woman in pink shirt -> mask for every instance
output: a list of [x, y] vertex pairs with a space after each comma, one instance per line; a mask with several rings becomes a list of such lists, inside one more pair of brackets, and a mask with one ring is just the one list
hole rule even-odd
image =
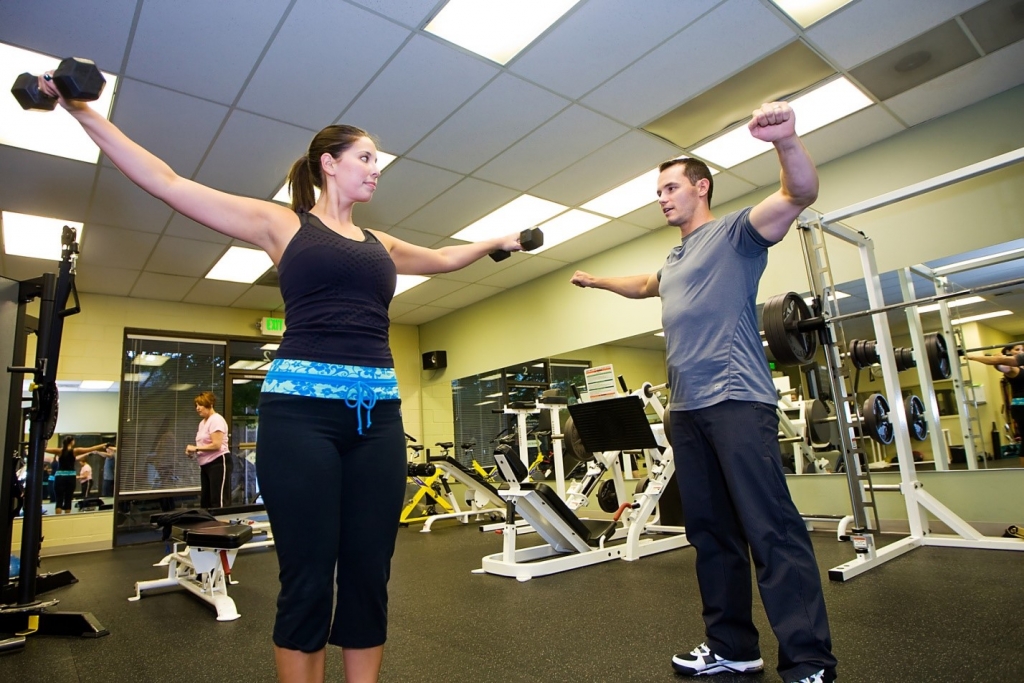
[[187, 445], [186, 454], [191, 457], [195, 457], [200, 466], [201, 482], [201, 507], [205, 509], [224, 507], [230, 503], [230, 460], [227, 456], [229, 452], [227, 444], [227, 425], [225, 419], [214, 409], [215, 397], [212, 392], [206, 391], [195, 397], [196, 411], [202, 419], [197, 430], [195, 445]]

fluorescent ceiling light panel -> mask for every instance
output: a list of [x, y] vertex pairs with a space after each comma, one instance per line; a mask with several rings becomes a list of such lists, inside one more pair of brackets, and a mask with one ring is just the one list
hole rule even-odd
[[168, 389], [175, 392], [186, 391], [193, 388], [196, 385], [189, 383], [179, 383], [171, 385]]
[[135, 357], [132, 364], [137, 365], [155, 367], [159, 367], [166, 363], [171, 357], [157, 354], [142, 354]]
[[247, 379], [234, 379], [233, 378], [232, 383], [237, 385], [240, 384], [244, 384], [249, 383], [253, 380]]
[[[871, 105], [872, 101], [844, 77], [839, 77], [794, 99], [790, 104], [796, 115], [796, 132], [802, 136]], [[772, 149], [772, 145], [754, 138], [747, 128], [747, 123], [743, 122], [725, 133], [694, 149], [693, 154], [724, 168], [729, 168]]]
[[608, 222], [609, 218], [577, 209], [573, 209], [541, 225], [544, 237], [544, 244], [530, 253], [537, 254], [580, 235]]
[[[984, 302], [986, 300], [979, 296], [972, 296], [961, 299], [952, 299], [945, 302], [949, 308], [956, 307]], [[938, 311], [940, 307], [940, 304], [936, 303], [925, 306], [918, 307], [918, 313], [925, 313]]]
[[147, 380], [150, 373], [126, 373], [124, 376], [124, 382], [143, 382]]
[[79, 386], [80, 389], [84, 391], [105, 391], [111, 388], [114, 383], [113, 381], [97, 380], [83, 380]]
[[485, 396], [485, 398], [498, 398], [503, 396], [503, 393], [499, 392], [497, 393], [490, 394]]
[[974, 264], [1019, 254], [1024, 258], [1024, 248], [1018, 248], [1005, 251], [990, 255], [968, 259], [966, 260], [935, 267], [947, 273], [965, 269], [967, 269]]
[[3, 211], [1, 218], [3, 226], [4, 251], [8, 255], [59, 261], [61, 257], [63, 227], [66, 225], [76, 229], [76, 238], [80, 243], [83, 230], [83, 223]]
[[[286, 179], [283, 185], [272, 198], [271, 200], [291, 206], [291, 197], [289, 185]], [[394, 161], [397, 157], [382, 151], [378, 150], [377, 157], [377, 162], [378, 172], [382, 173], [384, 169]], [[314, 198], [318, 201], [320, 194], [320, 189], [314, 187]]]
[[[92, 141], [78, 122], [59, 107], [53, 112], [29, 110], [23, 110], [14, 98], [5, 96], [0, 99], [0, 143], [33, 151], [95, 164], [99, 158], [99, 149]], [[13, 83], [22, 72], [37, 74], [56, 69], [61, 60], [49, 56], [0, 43], [0, 83]], [[113, 96], [117, 86], [117, 76], [103, 71], [107, 82], [99, 99], [88, 104], [105, 118], [109, 118]]]
[[250, 370], [258, 368], [266, 362], [262, 360], [237, 360], [230, 365], [228, 369], [243, 370]]
[[497, 402], [493, 401], [482, 401], [484, 402], [475, 403], [474, 406], [481, 406], [494, 404]]
[[529, 195], [524, 194], [456, 233], [451, 238], [469, 242], [473, 242], [502, 236], [536, 226], [565, 211], [569, 207]]
[[771, 1], [804, 29], [849, 3], [852, 0], [773, 0]]
[[270, 351], [275, 351], [279, 349], [280, 344], [268, 343], [260, 347], [261, 350]]
[[417, 286], [430, 279], [429, 277], [417, 275], [409, 275], [399, 274], [397, 277], [397, 281], [394, 296], [396, 296]]
[[655, 336], [661, 337], [665, 337], [665, 335], [664, 331], [662, 331], [654, 333]]
[[951, 325], [959, 325], [972, 322], [998, 317], [1013, 315], [1013, 312], [1009, 310], [1002, 310], [993, 312], [985, 313], [952, 320]]
[[[837, 290], [835, 292], [835, 298], [836, 300], [847, 298], [851, 296], [847, 293]], [[814, 301], [813, 297], [808, 296], [803, 299], [808, 306], [812, 305]]]
[[659, 174], [659, 169], [655, 168], [605, 193], [581, 206], [583, 209], [616, 218], [631, 212], [653, 202], [657, 199], [657, 181]]
[[232, 246], [220, 259], [206, 275], [206, 279], [236, 282], [250, 284], [259, 278], [273, 265], [269, 256], [261, 250]]
[[580, 0], [450, 0], [426, 27], [426, 31], [504, 66]]

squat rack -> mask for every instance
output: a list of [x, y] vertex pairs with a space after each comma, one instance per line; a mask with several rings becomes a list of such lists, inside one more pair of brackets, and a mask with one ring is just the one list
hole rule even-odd
[[[843, 220], [1024, 161], [1024, 147], [1011, 152], [824, 214], [809, 210], [799, 215], [798, 224], [811, 293], [821, 301], [824, 321], [823, 343], [847, 468], [854, 523], [853, 541], [858, 557], [829, 571], [829, 579], [836, 581], [845, 581], [920, 546], [933, 546], [1024, 551], [1024, 541], [984, 536], [930, 493], [926, 492], [916, 473], [890, 329], [872, 240], [862, 233], [842, 224]], [[861, 421], [847, 392], [839, 343], [843, 343], [841, 326], [831, 319], [840, 317], [835, 289], [824, 241], [826, 234], [858, 247], [870, 309], [863, 314], [872, 318], [886, 394], [890, 397], [901, 484], [892, 486], [871, 485], [866, 471], [862, 473], [859, 454], [862, 437], [855, 434], [855, 427]], [[903, 493], [910, 530], [910, 536], [876, 550], [868, 528], [865, 507], [874, 507], [874, 491], [897, 490]], [[928, 363], [923, 361], [925, 346], [917, 306], [909, 306], [907, 312], [915, 349], [919, 349], [917, 365], [922, 386], [932, 386]], [[935, 534], [929, 529], [929, 512], [953, 530], [954, 534]], [[949, 362], [962, 389], [956, 344], [948, 344]], [[937, 404], [933, 393], [926, 406], [932, 426], [939, 424]], [[939, 302], [943, 317], [943, 326], [953, 340], [946, 302]], [[965, 442], [969, 442], [969, 423], [964, 431]], [[912, 297], [912, 292], [904, 289], [904, 298]], [[936, 452], [945, 453], [944, 446]]]

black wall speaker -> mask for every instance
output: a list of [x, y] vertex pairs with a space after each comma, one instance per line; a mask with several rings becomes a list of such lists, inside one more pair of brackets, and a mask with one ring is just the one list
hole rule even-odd
[[436, 351], [432, 351], [422, 354], [422, 366], [424, 370], [433, 370], [445, 368], [447, 367], [447, 358], [446, 351], [440, 350]]

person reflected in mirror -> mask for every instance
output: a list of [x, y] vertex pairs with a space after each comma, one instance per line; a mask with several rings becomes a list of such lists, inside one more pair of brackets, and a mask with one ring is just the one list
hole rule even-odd
[[751, 556], [756, 569], [757, 583], [769, 622], [779, 642], [778, 671], [784, 681], [828, 683], [836, 679], [836, 665], [818, 568], [808, 532], [790, 496], [782, 466], [778, 435], [777, 396], [757, 327], [756, 290], [767, 263], [768, 249], [782, 240], [799, 214], [817, 198], [818, 178], [815, 166], [795, 131], [795, 114], [786, 102], [772, 102], [754, 111], [747, 128], [754, 138], [774, 144], [781, 168], [780, 189], [755, 205], [715, 219], [710, 208], [714, 182], [707, 164], [688, 157], [662, 163], [657, 186], [658, 201], [668, 223], [680, 229], [681, 241], [656, 273], [619, 277], [597, 277], [579, 270], [570, 279], [578, 287], [603, 289], [633, 299], [660, 296], [669, 380], [671, 438], [689, 540], [696, 550], [696, 569], [703, 605], [706, 640], [691, 651], [671, 658], [675, 672], [688, 676], [762, 671], [758, 632], [752, 619]]
[[103, 497], [113, 497], [114, 493], [114, 484], [116, 469], [117, 446], [110, 446], [104, 451], [99, 453], [104, 459], [102, 471], [102, 475], [100, 495]]
[[75, 464], [92, 453], [103, 451], [107, 448], [108, 444], [104, 443], [87, 448], [76, 448], [74, 436], [64, 436], [61, 448], [47, 448], [45, 452], [54, 456], [55, 469], [53, 474], [55, 514], [66, 514], [71, 512], [72, 506], [71, 502], [75, 492], [78, 475]]
[[[520, 252], [519, 232], [470, 243], [428, 249], [381, 231], [361, 228], [354, 221], [354, 206], [371, 201], [381, 179], [376, 144], [364, 129], [332, 124], [319, 131], [288, 174], [291, 206], [224, 192], [178, 175], [169, 165], [133, 141], [84, 102], [64, 100], [52, 81], [52, 72], [38, 77], [39, 92], [54, 98], [79, 123], [109, 161], [132, 182], [179, 213], [230, 238], [242, 240], [265, 251], [278, 271], [286, 319], [285, 334], [260, 391], [258, 457], [261, 491], [274, 533], [281, 585], [273, 637], [278, 677], [282, 681], [323, 681], [327, 643], [342, 647], [346, 681], [360, 683], [378, 680], [387, 630], [387, 583], [405, 495], [406, 457], [398, 382], [389, 341], [389, 308], [400, 274], [426, 276], [457, 271], [496, 251]], [[320, 473], [311, 482], [307, 472]]]
[[[1003, 374], [1009, 393], [1009, 416], [1013, 436], [1018, 443], [1024, 438], [1024, 368], [1024, 343], [1003, 346], [999, 355], [966, 354], [968, 360], [991, 366]], [[1018, 455], [1023, 455], [1018, 450]]]
[[206, 509], [226, 507], [230, 502], [231, 461], [229, 454], [227, 434], [228, 430], [226, 419], [215, 410], [215, 395], [209, 391], [205, 391], [194, 398], [196, 412], [202, 418], [196, 433], [195, 444], [190, 444], [185, 448], [187, 456], [195, 458], [200, 466], [201, 492], [200, 507]]
[[93, 481], [92, 468], [88, 462], [83, 460], [77, 475], [77, 480], [79, 488], [79, 497], [84, 500], [90, 496]]

